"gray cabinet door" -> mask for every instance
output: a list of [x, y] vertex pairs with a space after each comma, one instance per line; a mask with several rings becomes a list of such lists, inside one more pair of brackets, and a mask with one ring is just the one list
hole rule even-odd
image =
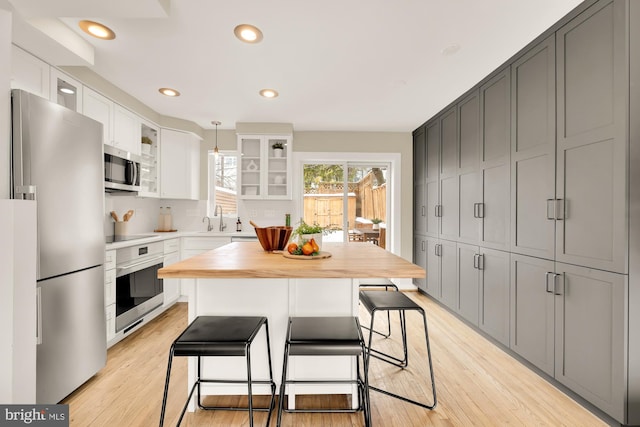
[[439, 253], [441, 273], [441, 302], [452, 309], [455, 310], [458, 298], [457, 275], [457, 254], [456, 243], [451, 241], [440, 240], [439, 245]]
[[413, 205], [414, 209], [413, 218], [414, 224], [413, 222], [414, 233], [425, 234], [427, 230], [427, 191], [425, 183], [414, 183], [414, 195]]
[[511, 254], [511, 334], [510, 347], [517, 353], [549, 375], [553, 377], [555, 360], [554, 355], [554, 295], [552, 285], [554, 266], [554, 261], [515, 254]]
[[555, 222], [546, 218], [546, 199], [555, 199], [555, 124], [556, 120], [555, 105], [555, 36], [552, 35], [530, 50], [512, 64], [511, 80], [512, 88], [511, 96], [512, 134], [511, 159], [511, 252], [553, 260], [555, 255]]
[[441, 298], [441, 265], [439, 253], [439, 239], [431, 237], [426, 237], [426, 292], [434, 298], [440, 300]]
[[602, 271], [560, 263], [556, 263], [556, 271], [559, 275], [555, 307], [556, 313], [555, 345], [556, 351], [556, 379], [617, 420], [624, 420], [625, 370], [624, 344], [625, 330], [625, 275]]
[[[421, 267], [426, 270], [427, 263], [426, 244], [426, 237], [419, 235], [414, 235], [413, 256], [413, 263]], [[425, 278], [414, 278], [413, 283], [420, 289], [426, 292], [427, 290], [426, 284], [427, 282], [426, 276]]]
[[459, 294], [458, 303], [456, 309], [460, 315], [476, 326], [478, 325], [479, 302], [479, 271], [477, 267], [479, 258], [479, 246], [457, 243], [458, 269], [458, 290]]
[[509, 260], [509, 253], [492, 249], [480, 248], [479, 268], [481, 272], [480, 291], [480, 307], [479, 328], [506, 346], [509, 346], [510, 330], [510, 312], [509, 305], [510, 301]]
[[440, 120], [436, 119], [426, 127], [426, 166], [427, 164], [426, 173], [426, 178], [427, 182], [437, 181], [439, 179], [440, 167]]
[[480, 234], [480, 223], [475, 208], [481, 200], [479, 168], [480, 148], [480, 108], [478, 91], [476, 90], [459, 102], [457, 106], [458, 116], [459, 155], [458, 160], [458, 193], [459, 197], [458, 216], [459, 220], [456, 240], [464, 242], [477, 244]]
[[481, 200], [481, 173], [477, 170], [471, 170], [473, 171], [461, 172], [458, 177], [459, 205], [459, 223], [458, 227], [457, 240], [466, 243], [477, 244], [480, 239], [481, 224], [481, 220], [478, 215], [479, 208], [479, 204]]
[[477, 209], [477, 216], [481, 218], [480, 223], [481, 230], [480, 241], [481, 246], [497, 249], [507, 250], [509, 246], [510, 198], [510, 141], [511, 137], [510, 128], [510, 69], [506, 68], [480, 87], [480, 94], [482, 118], [481, 123], [481, 159], [482, 177], [481, 198], [477, 201], [482, 203]]
[[440, 202], [440, 198], [439, 194], [440, 190], [439, 180], [440, 166], [440, 120], [436, 119], [432, 123], [427, 125], [426, 132], [426, 150], [427, 154], [426, 191], [426, 234], [435, 237], [439, 236], [439, 218], [436, 210]]
[[441, 146], [440, 151], [441, 155], [440, 170], [440, 178], [447, 177], [456, 175], [458, 171], [458, 150], [457, 127], [457, 111], [455, 107], [444, 113], [440, 120], [440, 136]]
[[482, 232], [481, 245], [492, 248], [504, 250], [508, 249], [509, 243], [510, 178], [509, 162], [508, 161], [503, 164], [485, 168], [482, 172], [482, 183], [483, 201], [481, 206], [482, 226]]
[[626, 272], [625, 251], [627, 246], [626, 225], [626, 102], [625, 41], [624, 2], [611, 2], [607, 4], [598, 3], [557, 32], [556, 38], [557, 66], [557, 173], [556, 194], [559, 201], [556, 214], [560, 220], [556, 221], [556, 260], [616, 272]]
[[413, 156], [414, 178], [414, 183], [422, 183], [426, 182], [426, 170], [427, 166], [426, 161], [426, 131], [424, 125], [413, 132]]
[[446, 178], [441, 178], [440, 183], [440, 215], [439, 219], [440, 223], [440, 237], [447, 239], [455, 240], [458, 236], [459, 218], [459, 178], [457, 174]]

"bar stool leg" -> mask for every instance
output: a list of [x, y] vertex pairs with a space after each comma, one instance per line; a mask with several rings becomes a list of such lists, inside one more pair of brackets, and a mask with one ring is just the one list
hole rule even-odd
[[159, 427], [163, 427], [166, 409], [166, 402], [167, 402], [169, 386], [172, 363], [174, 348], [173, 344], [170, 350], [166, 377], [162, 404], [160, 420]]
[[[288, 343], [285, 347], [284, 356], [283, 369], [282, 378], [280, 386], [279, 400], [278, 409], [277, 423], [277, 427], [280, 427], [281, 425], [282, 414], [284, 410], [284, 403], [287, 375], [288, 364], [289, 352], [289, 346]], [[289, 336], [289, 329], [287, 332], [287, 336]]]
[[[437, 404], [437, 400], [434, 375], [428, 333], [426, 317], [424, 310], [420, 309], [419, 311], [423, 318], [423, 322], [424, 328], [430, 374], [431, 385], [433, 396], [433, 404], [431, 405], [416, 401], [382, 389], [369, 385], [369, 390], [374, 390], [409, 403], [428, 409], [434, 409]], [[400, 367], [404, 369], [406, 366], [401, 366], [391, 361], [375, 355], [371, 353], [376, 351], [371, 348], [371, 342], [373, 331], [371, 329], [369, 335], [369, 345], [367, 349], [366, 362], [368, 366], [371, 356], [375, 357], [386, 362]], [[401, 310], [401, 326], [403, 330], [403, 341], [405, 356], [407, 358], [408, 351], [406, 341], [406, 320], [404, 317], [405, 311]], [[372, 327], [376, 310], [374, 309], [371, 314], [371, 325]], [[392, 357], [390, 358], [397, 360], [396, 358]]]

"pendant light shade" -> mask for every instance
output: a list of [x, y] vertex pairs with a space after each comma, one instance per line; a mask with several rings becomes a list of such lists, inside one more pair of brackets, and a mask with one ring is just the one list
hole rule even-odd
[[213, 122], [210, 122], [216, 126], [215, 137], [215, 147], [213, 151], [215, 156], [217, 157], [219, 155], [218, 142], [218, 125], [222, 124], [221, 123], [220, 121], [211, 121]]

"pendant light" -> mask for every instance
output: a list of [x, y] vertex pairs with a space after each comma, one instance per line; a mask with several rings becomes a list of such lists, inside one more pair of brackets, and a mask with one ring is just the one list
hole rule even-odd
[[217, 158], [219, 154], [218, 143], [218, 125], [222, 125], [220, 121], [211, 121], [213, 122], [210, 122], [216, 126], [215, 137], [215, 143], [214, 154]]

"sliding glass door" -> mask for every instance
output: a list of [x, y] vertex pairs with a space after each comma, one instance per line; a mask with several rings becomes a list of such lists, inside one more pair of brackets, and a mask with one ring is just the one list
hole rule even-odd
[[303, 220], [309, 224], [318, 224], [329, 229], [329, 234], [323, 237], [323, 241], [349, 241], [376, 244], [386, 248], [387, 224], [388, 208], [387, 203], [389, 187], [389, 165], [351, 162], [335, 163], [303, 163]]

